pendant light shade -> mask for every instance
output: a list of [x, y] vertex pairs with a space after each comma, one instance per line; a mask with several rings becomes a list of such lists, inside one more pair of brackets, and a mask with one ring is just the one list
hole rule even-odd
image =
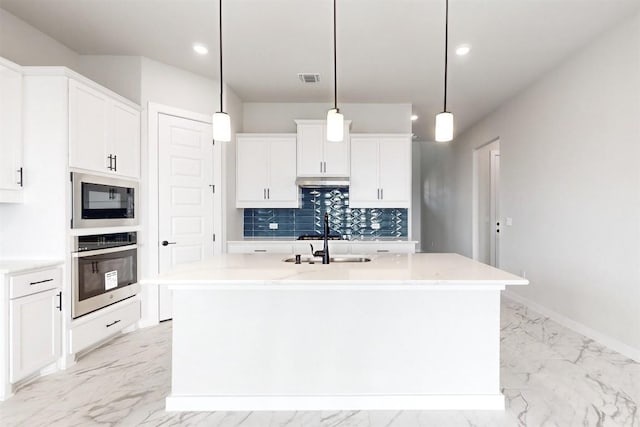
[[213, 114], [213, 136], [214, 140], [219, 141], [227, 142], [231, 140], [231, 128], [230, 117], [227, 113], [223, 112], [217, 112]]
[[327, 114], [327, 140], [333, 142], [341, 142], [344, 138], [344, 116], [340, 113], [338, 109], [330, 109]]
[[438, 142], [447, 142], [453, 140], [454, 119], [453, 114], [449, 112], [442, 112], [436, 115], [435, 128], [435, 140]]
[[223, 77], [222, 31], [222, 0], [219, 0], [219, 53], [220, 75], [220, 110], [214, 114], [212, 123], [213, 129], [213, 137], [215, 141], [227, 142], [231, 140], [231, 124], [230, 117], [223, 109], [223, 90], [224, 86]]
[[327, 123], [326, 136], [328, 141], [335, 142], [341, 142], [344, 138], [344, 116], [339, 111], [337, 104], [337, 52], [336, 29], [336, 0], [333, 0], [333, 38], [334, 44], [333, 48], [334, 58], [334, 108], [328, 110], [327, 117]]
[[448, 66], [448, 22], [449, 0], [445, 0], [446, 4], [445, 33], [445, 54], [444, 89], [444, 107], [442, 112], [436, 115], [435, 128], [435, 140], [438, 142], [448, 142], [453, 139], [454, 123], [454, 118], [452, 113], [447, 111], [447, 88]]

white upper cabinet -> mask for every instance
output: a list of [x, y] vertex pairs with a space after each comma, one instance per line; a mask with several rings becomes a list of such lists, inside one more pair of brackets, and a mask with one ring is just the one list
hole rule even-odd
[[13, 202], [20, 201], [22, 181], [22, 149], [23, 145], [22, 134], [22, 74], [18, 65], [2, 61], [0, 65], [0, 202], [6, 201]]
[[109, 171], [109, 161], [107, 157], [108, 137], [107, 133], [108, 121], [108, 108], [109, 100], [106, 95], [75, 81], [69, 80], [69, 129], [70, 151], [70, 166], [94, 171], [105, 172]]
[[353, 208], [410, 208], [411, 200], [411, 137], [407, 135], [384, 135], [369, 134], [365, 135], [351, 135], [351, 171], [349, 204]]
[[113, 115], [110, 141], [112, 144], [113, 165], [115, 174], [131, 177], [138, 177], [140, 173], [140, 112], [114, 100], [111, 105], [111, 111]]
[[130, 177], [139, 177], [140, 149], [140, 112], [112, 98], [106, 94], [71, 79], [69, 85], [69, 122], [70, 166], [86, 170]]
[[297, 175], [301, 177], [316, 177], [320, 176], [335, 177], [348, 177], [350, 173], [349, 166], [350, 166], [349, 157], [350, 153], [349, 144], [350, 140], [349, 131], [350, 121], [345, 121], [345, 129], [343, 142], [335, 142], [327, 141], [326, 136], [326, 121], [322, 120], [296, 120], [297, 126]]
[[238, 134], [237, 139], [237, 154], [236, 207], [241, 208], [269, 207], [274, 208], [299, 208], [299, 192], [296, 182], [296, 136], [291, 134]]

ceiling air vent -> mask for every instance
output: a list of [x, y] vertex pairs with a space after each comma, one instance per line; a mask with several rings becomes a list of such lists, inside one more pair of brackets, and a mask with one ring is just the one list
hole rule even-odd
[[298, 73], [298, 76], [301, 82], [306, 83], [318, 83], [320, 80], [320, 75], [317, 73]]

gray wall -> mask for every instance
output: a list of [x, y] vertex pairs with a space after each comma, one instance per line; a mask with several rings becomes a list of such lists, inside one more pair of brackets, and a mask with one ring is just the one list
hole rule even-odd
[[617, 343], [619, 349], [640, 357], [640, 21], [638, 14], [590, 44], [522, 93], [445, 146], [430, 145], [423, 152], [423, 235], [433, 251], [453, 251], [469, 256], [472, 252], [472, 154], [474, 149], [498, 137], [501, 145], [501, 212], [503, 217], [513, 217], [513, 226], [503, 228], [500, 266], [519, 275], [524, 271], [532, 284], [514, 292]]
[[0, 55], [20, 65], [48, 66], [65, 66], [78, 72], [79, 54], [22, 20], [0, 8]]
[[[244, 114], [243, 131], [257, 133], [273, 133], [296, 132], [295, 119], [326, 119], [327, 110], [333, 106], [327, 103], [258, 103], [244, 102]], [[341, 112], [345, 115], [345, 120], [352, 120], [351, 132], [374, 133], [411, 133], [411, 104], [353, 104], [339, 104]]]

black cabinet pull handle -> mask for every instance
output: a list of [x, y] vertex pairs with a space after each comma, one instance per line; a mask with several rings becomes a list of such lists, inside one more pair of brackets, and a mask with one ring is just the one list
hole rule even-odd
[[112, 326], [120, 322], [122, 320], [117, 320], [111, 323], [106, 325], [107, 328]]
[[42, 281], [30, 282], [30, 284], [31, 286], [44, 283], [53, 281], [55, 279], [51, 278], [50, 279], [40, 280]]
[[166, 246], [176, 244], [176, 242], [170, 242], [165, 240], [161, 242], [162, 246]]
[[268, 252], [264, 249], [254, 249], [254, 252]]
[[19, 174], [19, 181], [16, 183], [20, 185], [20, 187], [23, 187], [23, 167], [20, 167], [17, 171]]
[[387, 249], [378, 249], [377, 252], [380, 253], [387, 253], [390, 251]]
[[113, 170], [112, 164], [112, 160], [113, 156], [111, 155], [107, 156], [107, 157], [109, 161], [109, 165], [108, 168], [107, 166], [108, 170]]
[[62, 292], [59, 292], [57, 295], [59, 300], [58, 301], [58, 306], [56, 308], [60, 310], [58, 311], [62, 311]]
[[113, 156], [114, 162], [114, 169], [112, 170], [117, 171], [117, 155], [115, 155]]

